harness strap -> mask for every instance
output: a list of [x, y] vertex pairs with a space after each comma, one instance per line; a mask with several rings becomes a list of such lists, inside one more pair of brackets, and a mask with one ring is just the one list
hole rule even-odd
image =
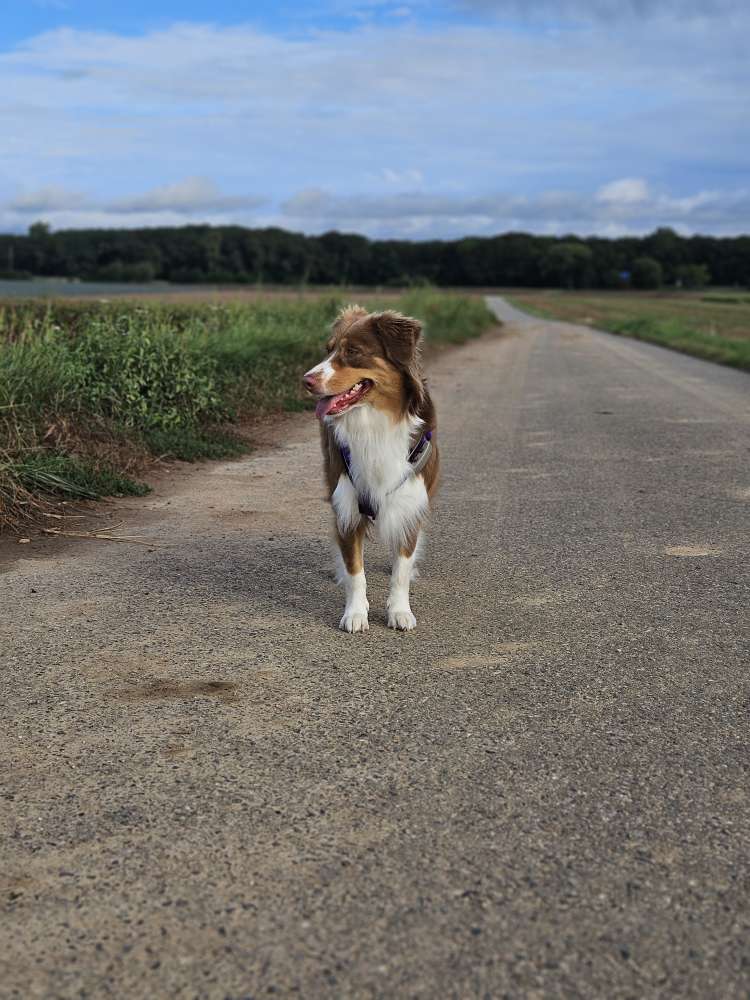
[[[426, 465], [433, 450], [432, 439], [433, 431], [428, 429], [421, 436], [418, 442], [410, 452], [407, 458], [411, 468], [398, 485], [388, 491], [388, 496], [395, 492], [410, 478], [419, 474]], [[367, 517], [371, 522], [375, 521], [377, 513], [368, 497], [357, 493], [358, 505], [360, 514]], [[349, 481], [354, 485], [354, 480], [351, 469], [351, 452], [348, 446], [340, 445], [339, 450]]]

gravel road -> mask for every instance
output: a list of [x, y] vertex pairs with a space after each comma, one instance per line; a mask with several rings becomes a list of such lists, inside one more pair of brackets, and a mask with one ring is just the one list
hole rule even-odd
[[114, 518], [149, 544], [49, 539], [5, 547], [0, 574], [0, 698], [2, 705], [1, 997], [246, 998], [268, 996], [398, 998], [746, 998], [750, 992], [750, 841], [748, 581], [750, 490], [750, 378], [742, 373], [581, 327], [531, 320], [492, 298], [505, 332], [437, 356], [430, 369], [445, 474], [412, 604], [420, 626], [402, 635], [385, 629], [385, 552], [369, 547], [370, 633], [349, 637], [336, 629], [343, 601], [329, 570], [328, 531], [314, 419], [307, 413], [266, 429], [266, 445], [246, 459], [171, 472], [149, 498], [121, 501]]

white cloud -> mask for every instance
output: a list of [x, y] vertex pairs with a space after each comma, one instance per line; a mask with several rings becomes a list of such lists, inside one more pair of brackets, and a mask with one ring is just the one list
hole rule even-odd
[[35, 214], [55, 212], [62, 210], [75, 209], [85, 205], [87, 199], [85, 195], [79, 192], [71, 191], [59, 186], [50, 186], [33, 191], [20, 193], [10, 201], [7, 207], [12, 212], [20, 214]]
[[23, 231], [31, 221], [42, 218], [55, 229], [184, 225], [190, 221], [215, 224], [276, 225], [312, 233], [333, 229], [362, 232], [373, 237], [436, 238], [469, 234], [490, 235], [515, 229], [557, 235], [567, 233], [617, 235], [646, 233], [659, 226], [670, 226], [683, 233], [704, 232], [734, 234], [750, 230], [750, 189], [702, 191], [680, 197], [650, 188], [643, 179], [616, 179], [590, 193], [551, 189], [531, 196], [502, 192], [470, 197], [452, 192], [433, 193], [420, 190], [338, 195], [321, 188], [303, 189], [277, 206], [263, 197], [225, 195], [208, 178], [189, 178], [111, 202], [59, 187], [22, 193], [0, 205], [0, 228]]
[[226, 195], [207, 177], [189, 177], [183, 180], [160, 186], [140, 194], [109, 200], [95, 197], [57, 186], [22, 192], [4, 203], [0, 202], [0, 223], [12, 229], [22, 228], [33, 218], [43, 218], [56, 229], [72, 227], [134, 227], [152, 225], [183, 225], [187, 222], [198, 221], [226, 224], [233, 222], [237, 212], [243, 213], [246, 224], [252, 223], [252, 216], [246, 215], [268, 202], [266, 198], [250, 195]]
[[542, 17], [557, 20], [571, 20], [583, 23], [598, 20], [610, 22], [628, 19], [651, 19], [660, 17], [701, 18], [723, 16], [744, 12], [744, 0], [458, 0], [456, 6], [463, 9], [527, 19]]
[[403, 186], [420, 185], [424, 179], [421, 171], [414, 169], [409, 169], [397, 170], [387, 167], [382, 169], [382, 176], [385, 181], [393, 185]]
[[178, 213], [192, 214], [204, 211], [228, 211], [239, 209], [255, 208], [262, 204], [265, 199], [252, 196], [229, 196], [221, 194], [214, 182], [204, 177], [190, 177], [181, 181], [155, 188], [141, 195], [112, 201], [109, 205], [109, 212], [134, 213], [171, 211]]
[[23, 227], [34, 212], [51, 214], [53, 226], [87, 224], [92, 217], [132, 226], [144, 219], [256, 222], [279, 221], [311, 228], [329, 223], [380, 233], [456, 234], [463, 227], [485, 231], [504, 228], [653, 227], [669, 217], [686, 226], [733, 232], [749, 226], [745, 202], [731, 192], [746, 170], [750, 127], [745, 98], [750, 82], [745, 39], [750, 32], [750, 8], [736, 8], [730, 16], [694, 22], [664, 14], [644, 31], [636, 16], [612, 29], [606, 20], [559, 30], [521, 30], [503, 21], [425, 26], [409, 19], [290, 37], [260, 32], [252, 27], [182, 24], [136, 36], [65, 29], [40, 35], [0, 55], [0, 135], [0, 227]]
[[624, 205], [629, 206], [644, 202], [649, 196], [648, 186], [645, 180], [638, 178], [625, 178], [604, 184], [596, 193], [596, 201], [612, 205]]
[[732, 234], [750, 230], [750, 190], [745, 189], [729, 192], [700, 192], [687, 197], [675, 197], [665, 193], [652, 193], [643, 180], [627, 179], [612, 182], [591, 195], [568, 191], [546, 191], [532, 197], [504, 193], [470, 198], [453, 195], [431, 195], [419, 192], [379, 196], [337, 196], [319, 189], [304, 190], [283, 203], [281, 222], [292, 227], [318, 231], [334, 228], [360, 231], [373, 235], [431, 236], [473, 234], [485, 235], [514, 230], [522, 230], [559, 235], [568, 233], [620, 235], [645, 233], [659, 226], [669, 226], [685, 233], [710, 231]]

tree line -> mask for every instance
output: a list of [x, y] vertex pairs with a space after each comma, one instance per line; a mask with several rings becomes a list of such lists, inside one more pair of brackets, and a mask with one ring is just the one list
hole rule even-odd
[[314, 237], [275, 228], [251, 229], [238, 226], [193, 225], [167, 228], [72, 230], [53, 231], [42, 221], [31, 226], [27, 235], [0, 235], [0, 277], [52, 276], [101, 281], [200, 283], [341, 284], [395, 286], [421, 285], [490, 287], [499, 286], [583, 288], [656, 288], [666, 284], [693, 288], [709, 284], [747, 287], [750, 283], [750, 237], [682, 236], [664, 227], [646, 236], [614, 238], [534, 235], [515, 231], [496, 236], [426, 241], [372, 240], [360, 235], [330, 232]]

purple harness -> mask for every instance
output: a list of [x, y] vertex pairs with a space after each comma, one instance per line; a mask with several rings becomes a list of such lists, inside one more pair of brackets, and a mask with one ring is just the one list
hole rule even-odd
[[[415, 475], [424, 468], [432, 449], [432, 430], [427, 430], [421, 436], [418, 442], [410, 452], [407, 460], [413, 467], [397, 486], [389, 491], [389, 495], [400, 488], [410, 476]], [[371, 522], [375, 521], [377, 514], [377, 510], [373, 508], [370, 498], [357, 494], [359, 511], [361, 515], [368, 517]], [[339, 451], [348, 477], [354, 487], [354, 481], [351, 469], [351, 453], [349, 447], [341, 445]]]

